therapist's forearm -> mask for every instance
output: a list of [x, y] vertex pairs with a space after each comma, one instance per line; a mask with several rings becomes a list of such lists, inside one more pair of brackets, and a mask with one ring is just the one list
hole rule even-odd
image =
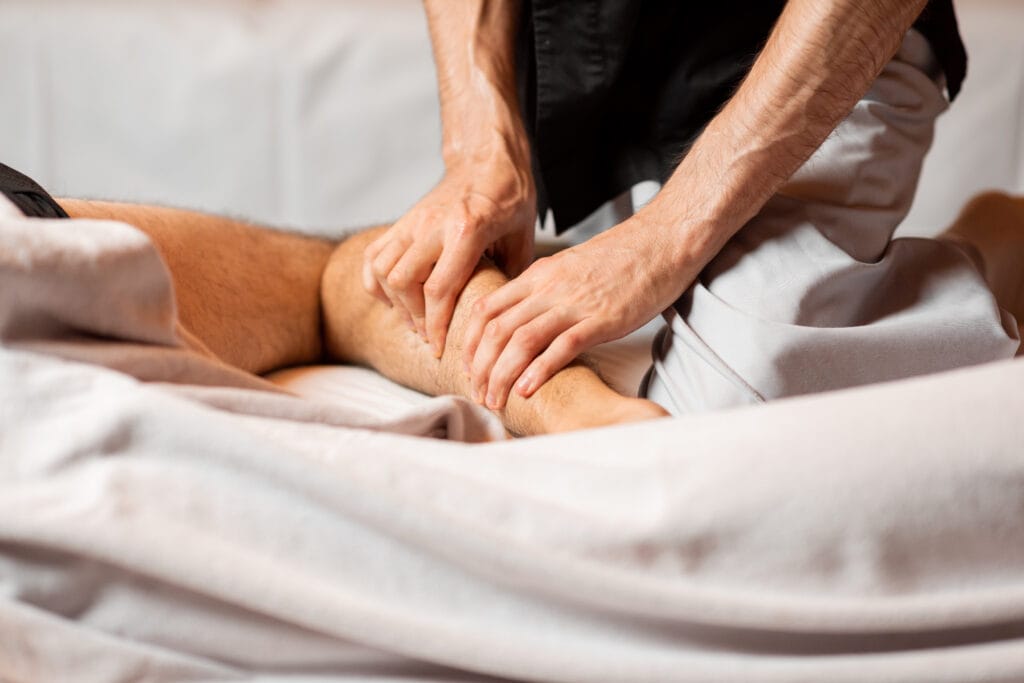
[[748, 220], [749, 221], [823, 142], [869, 88], [876, 77], [898, 49], [905, 34], [925, 5], [927, 0], [790, 0], [750, 73], [728, 104], [709, 124], [659, 194], [636, 218], [644, 226], [672, 233], [672, 243], [678, 246], [672, 261], [682, 290]]
[[443, 155], [446, 165], [470, 164], [479, 167], [510, 161], [525, 173], [529, 173], [530, 157], [528, 141], [518, 108], [515, 69], [515, 40], [519, 15], [519, 0], [424, 0], [437, 69], [443, 129]]

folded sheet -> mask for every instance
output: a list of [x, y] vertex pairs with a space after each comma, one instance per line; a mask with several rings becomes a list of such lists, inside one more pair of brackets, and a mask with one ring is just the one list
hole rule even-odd
[[1024, 363], [1014, 361], [904, 382], [689, 418], [533, 439], [472, 444], [416, 436], [442, 433], [465, 441], [494, 439], [494, 424], [466, 402], [446, 398], [388, 424], [371, 415], [298, 398], [217, 364], [177, 333], [169, 277], [144, 235], [121, 223], [25, 221], [2, 204], [0, 214], [0, 681], [350, 680], [709, 681], [929, 681], [1021, 681], [1024, 671]]

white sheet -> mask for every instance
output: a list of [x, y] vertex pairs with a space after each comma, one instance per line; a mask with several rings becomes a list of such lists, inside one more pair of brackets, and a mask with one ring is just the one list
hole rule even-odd
[[[382, 417], [392, 416], [431, 400], [428, 396], [400, 385], [371, 370], [359, 367], [328, 365], [291, 368], [272, 373], [266, 378], [281, 388], [309, 399], [332, 404], [352, 404], [374, 412]], [[660, 317], [625, 338], [598, 346], [588, 354], [593, 365], [608, 384], [624, 395], [636, 396], [643, 378], [651, 364], [651, 349], [657, 330], [665, 324]]]
[[342, 680], [481, 681], [483, 674], [531, 681], [928, 681], [1021, 681], [1024, 677], [1024, 362], [1009, 362], [928, 378], [730, 412], [559, 436], [473, 445], [418, 437], [444, 425], [448, 434], [486, 439], [495, 425], [467, 403], [447, 398], [386, 424], [372, 414], [301, 400], [216, 365], [188, 347], [176, 331], [169, 279], [143, 235], [120, 223], [24, 221], [4, 202], [0, 207], [0, 679], [18, 681]]

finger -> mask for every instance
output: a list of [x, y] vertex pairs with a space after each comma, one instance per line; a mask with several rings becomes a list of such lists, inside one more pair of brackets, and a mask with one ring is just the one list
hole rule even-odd
[[580, 322], [561, 333], [548, 347], [544, 352], [531, 362], [515, 384], [515, 391], [525, 398], [529, 398], [534, 393], [557, 372], [562, 369], [582, 353], [601, 341], [599, 336], [600, 330], [598, 324], [589, 319]]
[[549, 310], [518, 328], [513, 334], [491, 369], [486, 394], [486, 406], [493, 410], [499, 410], [505, 407], [513, 384], [532, 361], [547, 348], [550, 343], [568, 328], [572, 326], [572, 321], [560, 311]]
[[424, 298], [423, 287], [433, 268], [437, 255], [434, 250], [420, 243], [415, 243], [403, 254], [387, 276], [388, 287], [393, 294], [398, 297], [401, 306], [408, 314], [417, 332], [426, 340], [426, 334], [424, 320]]
[[384, 303], [390, 306], [390, 301], [383, 289], [373, 274], [372, 265], [369, 261], [364, 261], [362, 268], [362, 284], [365, 290], [374, 297]]
[[375, 297], [385, 303], [390, 304], [384, 291], [377, 280], [373, 272], [373, 262], [383, 247], [387, 238], [387, 234], [375, 240], [365, 248], [363, 255], [362, 268], [362, 284], [365, 290]]
[[464, 237], [457, 241], [446, 245], [424, 286], [424, 317], [427, 336], [433, 347], [435, 356], [440, 358], [446, 343], [447, 334], [458, 296], [470, 278], [478, 263], [483, 250], [476, 239]]
[[400, 298], [391, 290], [387, 279], [394, 266], [400, 259], [406, 251], [406, 246], [402, 241], [392, 240], [383, 247], [371, 264], [374, 278], [387, 297], [387, 303], [392, 306], [400, 306]]
[[529, 294], [529, 287], [522, 282], [513, 280], [489, 294], [478, 299], [473, 305], [470, 318], [463, 336], [463, 364], [465, 372], [472, 374], [472, 365], [486, 326], [491, 320], [513, 306], [517, 304]]
[[[485, 326], [470, 366], [471, 377], [470, 382], [474, 395], [479, 396], [481, 401], [490, 406], [494, 397], [487, 394], [492, 368], [514, 334], [517, 330], [545, 312], [543, 304], [535, 299], [527, 298], [491, 319]], [[549, 340], [554, 338], [553, 334]]]

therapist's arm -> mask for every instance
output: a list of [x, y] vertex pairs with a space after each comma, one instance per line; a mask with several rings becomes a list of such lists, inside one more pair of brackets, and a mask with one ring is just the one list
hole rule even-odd
[[657, 196], [632, 218], [583, 244], [537, 262], [516, 279], [478, 303], [464, 351], [476, 389], [490, 407], [500, 407], [512, 386], [525, 397], [578, 354], [600, 343], [627, 335], [671, 305], [691, 284], [703, 268], [821, 144], [869, 88], [925, 5], [927, 0], [790, 0], [742, 86], [704, 131]]
[[508, 275], [518, 275], [532, 259], [536, 204], [528, 141], [519, 112], [515, 73], [515, 41], [519, 11], [518, 0], [428, 0], [424, 1], [436, 63], [442, 118], [442, 151], [445, 168], [443, 180], [366, 250], [364, 258], [363, 283], [369, 291], [398, 309], [440, 358], [456, 300], [486, 251]]

